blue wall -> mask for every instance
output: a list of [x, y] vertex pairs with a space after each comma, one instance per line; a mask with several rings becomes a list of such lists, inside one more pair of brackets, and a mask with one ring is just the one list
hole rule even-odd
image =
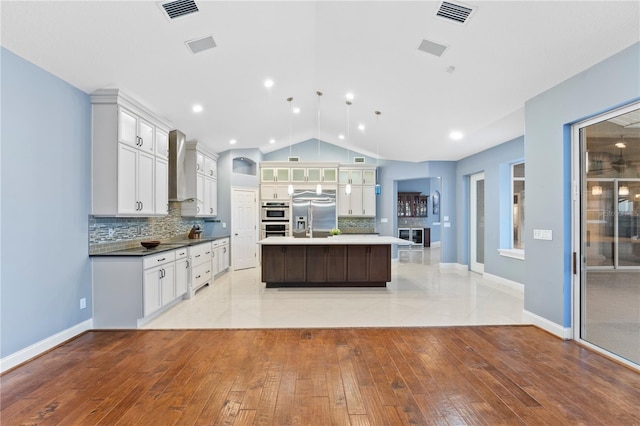
[[[500, 256], [498, 252], [498, 248], [510, 248], [510, 216], [511, 212], [510, 203], [510, 164], [524, 160], [524, 137], [520, 137], [513, 140], [491, 148], [458, 161], [456, 175], [457, 190], [456, 194], [459, 206], [465, 206], [458, 209], [457, 245], [461, 248], [457, 254], [457, 262], [464, 265], [469, 265], [469, 176], [476, 173], [484, 172], [485, 178], [485, 260], [484, 267], [485, 273], [496, 275], [520, 283], [524, 283], [524, 261]], [[525, 208], [525, 215], [528, 215], [529, 204], [528, 199]], [[528, 197], [529, 186], [527, 182], [526, 191]], [[526, 166], [526, 173], [528, 173], [528, 163]], [[527, 174], [525, 178], [529, 183]]]
[[[88, 254], [88, 217], [90, 209], [90, 171], [91, 113], [90, 96], [1, 47], [1, 151], [1, 245], [1, 286], [0, 291], [1, 357], [8, 355], [91, 318], [91, 269]], [[87, 298], [87, 309], [79, 310], [79, 298]]]
[[[525, 310], [566, 328], [571, 325], [571, 254], [572, 250], [571, 209], [571, 151], [570, 125], [640, 98], [640, 42], [628, 48], [528, 101], [525, 105], [526, 153], [526, 222], [525, 245], [526, 249], [525, 300]], [[553, 231], [553, 241], [534, 240], [532, 236], [533, 229], [548, 229]]]

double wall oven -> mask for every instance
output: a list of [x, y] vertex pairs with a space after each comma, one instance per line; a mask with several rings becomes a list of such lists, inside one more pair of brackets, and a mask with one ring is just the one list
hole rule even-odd
[[266, 238], [276, 236], [289, 236], [290, 214], [290, 203], [286, 202], [273, 202], [263, 202], [261, 208], [261, 237]]

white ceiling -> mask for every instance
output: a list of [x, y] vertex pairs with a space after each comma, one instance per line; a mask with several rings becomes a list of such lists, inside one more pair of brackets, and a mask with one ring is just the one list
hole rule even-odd
[[[260, 148], [264, 153], [290, 145], [290, 114], [288, 96], [302, 113], [293, 116], [293, 143], [315, 137], [336, 145], [347, 146], [337, 135], [347, 133], [347, 109], [344, 96], [349, 91], [356, 95], [349, 112], [349, 149], [373, 156], [379, 148], [380, 158], [407, 161], [456, 160], [524, 134], [524, 102], [640, 40], [640, 1], [587, 1], [460, 1], [477, 9], [464, 26], [435, 17], [440, 1], [196, 1], [200, 11], [169, 22], [156, 1], [40, 1], [1, 1], [1, 45], [86, 92], [107, 87], [119, 87], [171, 121], [187, 135], [217, 152], [230, 149], [229, 139], [238, 140], [234, 148]], [[183, 42], [212, 34], [218, 47], [195, 55], [188, 51]], [[440, 58], [417, 49], [424, 38], [449, 46]], [[461, 141], [451, 141], [448, 136], [453, 129], [466, 134]], [[319, 131], [316, 122], [318, 114], [318, 90], [322, 91]], [[203, 105], [204, 111], [196, 115], [190, 109], [195, 102]], [[262, 85], [266, 78], [274, 79], [275, 86], [268, 90]], [[383, 112], [377, 124], [374, 110]], [[361, 122], [366, 126], [364, 133], [356, 129]]]

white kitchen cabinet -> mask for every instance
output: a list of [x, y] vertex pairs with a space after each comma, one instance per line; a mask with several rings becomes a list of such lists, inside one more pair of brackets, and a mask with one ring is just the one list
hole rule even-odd
[[157, 254], [140, 257], [136, 256], [102, 256], [92, 257], [94, 291], [93, 304], [93, 313], [94, 327], [98, 329], [125, 328], [137, 328], [179, 302], [189, 289], [191, 267], [187, 247], [164, 251]]
[[154, 154], [154, 126], [136, 114], [124, 108], [120, 107], [118, 110], [118, 141], [135, 147], [145, 152]]
[[200, 147], [196, 141], [191, 141], [186, 143], [185, 166], [186, 187], [187, 199], [181, 203], [181, 212], [182, 216], [199, 217], [212, 217], [217, 216], [217, 154], [211, 153]]
[[[337, 201], [338, 205], [338, 216], [375, 217], [376, 213], [375, 184], [375, 167], [369, 166], [351, 166], [341, 167], [339, 173], [339, 181]], [[347, 184], [351, 185], [351, 193], [346, 195]]]
[[265, 167], [261, 169], [261, 182], [277, 182], [286, 183], [290, 182], [290, 167]]
[[191, 260], [191, 281], [190, 296], [194, 296], [196, 291], [205, 285], [213, 283], [213, 270], [212, 268], [213, 250], [211, 242], [206, 242], [189, 247], [189, 256]]
[[188, 255], [188, 250], [186, 247], [176, 251], [175, 272], [175, 296], [180, 297], [186, 294], [188, 290], [190, 281], [190, 267]]
[[162, 129], [156, 128], [155, 131], [155, 154], [157, 158], [161, 158], [168, 159], [169, 155], [168, 133]]
[[288, 192], [288, 184], [262, 184], [260, 188], [261, 194], [261, 199], [266, 200], [290, 200], [291, 197]]
[[154, 213], [159, 214], [168, 214], [169, 207], [168, 198], [168, 161], [157, 156], [156, 155], [154, 175], [155, 177], [153, 184], [154, 184]]
[[157, 164], [156, 160], [167, 161], [167, 140], [168, 130], [172, 125], [136, 101], [117, 89], [101, 89], [91, 95], [92, 109], [92, 201], [91, 214], [98, 216], [147, 216], [166, 215], [168, 211], [164, 195], [168, 180], [168, 168], [162, 163]]
[[230, 265], [230, 255], [229, 238], [223, 238], [218, 241], [217, 254], [218, 262], [217, 273], [222, 272], [228, 269]]
[[154, 215], [154, 193], [155, 189], [154, 176], [154, 156], [124, 144], [120, 143], [118, 148], [118, 172], [117, 179], [118, 213], [125, 215]]
[[336, 183], [337, 179], [337, 168], [311, 167], [291, 167], [291, 183]]

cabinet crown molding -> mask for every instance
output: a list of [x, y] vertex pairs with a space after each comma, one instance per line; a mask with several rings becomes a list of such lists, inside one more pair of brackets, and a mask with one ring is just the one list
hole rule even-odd
[[145, 119], [154, 122], [167, 130], [173, 129], [174, 125], [167, 119], [154, 112], [139, 101], [133, 97], [127, 94], [120, 89], [98, 89], [91, 94], [91, 104], [117, 104], [133, 110], [135, 112], [140, 115]]

